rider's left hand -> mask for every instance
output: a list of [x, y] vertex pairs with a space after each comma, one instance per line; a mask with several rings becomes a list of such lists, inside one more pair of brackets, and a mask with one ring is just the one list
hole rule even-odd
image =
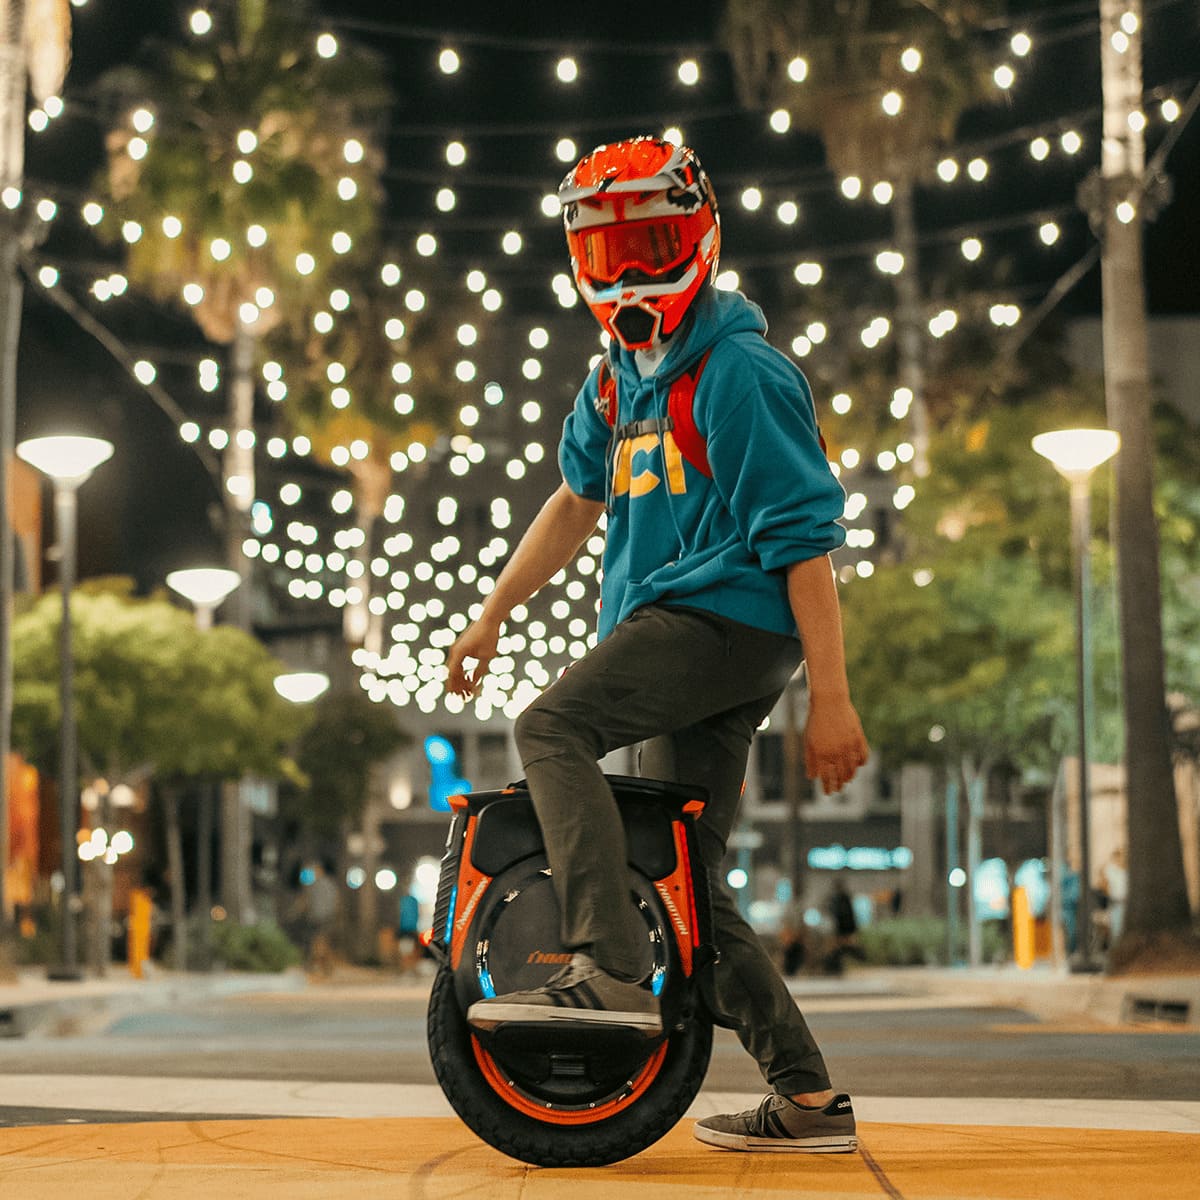
[[841, 790], [852, 778], [869, 757], [869, 747], [857, 713], [848, 697], [843, 699], [824, 699], [811, 701], [805, 732], [806, 772], [809, 778], [818, 779], [827, 795]]

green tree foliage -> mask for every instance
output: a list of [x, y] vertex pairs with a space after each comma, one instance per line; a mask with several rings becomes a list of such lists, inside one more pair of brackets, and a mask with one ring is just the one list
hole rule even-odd
[[1163, 626], [1168, 692], [1177, 694], [1181, 703], [1193, 709], [1200, 708], [1200, 437], [1177, 412], [1160, 407], [1156, 414], [1156, 439], [1159, 449], [1159, 468], [1155, 502], [1162, 556]]
[[411, 740], [398, 726], [392, 705], [373, 703], [361, 691], [327, 695], [316, 705], [313, 719], [298, 745], [297, 761], [305, 780], [304, 787], [291, 789], [281, 799], [281, 813], [295, 821], [302, 831], [323, 842], [332, 842], [360, 819], [367, 800], [371, 769]]
[[847, 651], [856, 697], [875, 750], [894, 765], [913, 759], [944, 756], [948, 749], [978, 765], [1004, 763], [1019, 767], [1049, 769], [1071, 741], [1074, 707], [1074, 628], [1070, 593], [1046, 586], [1030, 557], [968, 559], [946, 556], [934, 568], [915, 571], [905, 564], [883, 568], [847, 602]]
[[[849, 671], [872, 744], [888, 762], [944, 756], [948, 745], [978, 763], [1007, 763], [1019, 769], [1047, 770], [1075, 745], [1075, 622], [1067, 487], [1050, 465], [1031, 451], [1031, 437], [1050, 429], [1101, 424], [1087, 383], [1069, 387], [1060, 381], [1040, 394], [1033, 386], [1007, 403], [994, 400], [990, 411], [972, 403], [951, 416], [933, 442], [933, 469], [904, 513], [905, 561], [881, 566], [871, 579], [848, 590], [844, 603]], [[1159, 416], [1160, 481], [1157, 500], [1162, 537], [1169, 687], [1194, 705], [1200, 694], [1200, 583], [1200, 432], [1165, 410]], [[1095, 698], [1092, 756], [1115, 763], [1121, 755], [1119, 650], [1116, 627], [1112, 551], [1108, 539], [1111, 473], [1102, 469], [1092, 478], [1092, 644]], [[928, 734], [935, 725], [946, 730], [947, 745], [931, 746]]]
[[[276, 694], [272, 681], [284, 668], [260, 643], [240, 630], [223, 626], [201, 633], [190, 615], [161, 598], [133, 598], [128, 580], [92, 582], [76, 590], [72, 600], [76, 717], [83, 774], [107, 779], [110, 784], [152, 776], [162, 782], [186, 778], [237, 778], [248, 772], [277, 777], [293, 771], [286, 752], [302, 727], [305, 714]], [[14, 695], [13, 744], [41, 769], [52, 774], [57, 763], [60, 711], [59, 688], [60, 596], [50, 593], [38, 599], [14, 621]]]

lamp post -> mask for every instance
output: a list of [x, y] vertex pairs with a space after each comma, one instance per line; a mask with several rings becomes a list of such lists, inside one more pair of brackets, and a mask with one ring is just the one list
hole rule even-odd
[[56, 527], [59, 555], [59, 580], [62, 602], [60, 637], [60, 763], [59, 780], [63, 886], [61, 912], [61, 964], [48, 972], [51, 979], [79, 980], [77, 935], [73, 910], [76, 904], [78, 803], [79, 798], [75, 717], [71, 606], [77, 554], [77, 491], [97, 467], [113, 455], [113, 444], [105, 439], [81, 436], [51, 436], [25, 440], [15, 447], [18, 456], [51, 479], [54, 485]]
[[1089, 597], [1090, 587], [1090, 488], [1093, 471], [1116, 454], [1120, 444], [1119, 434], [1107, 429], [1069, 429], [1040, 434], [1032, 439], [1033, 450], [1051, 462], [1070, 487], [1077, 644], [1077, 707], [1079, 784], [1080, 896], [1076, 927], [1076, 952], [1070, 967], [1075, 972], [1088, 972], [1102, 969], [1092, 958], [1091, 946], [1090, 790], [1088, 760], [1088, 736], [1092, 706], [1092, 684]]
[[[215, 610], [240, 584], [240, 575], [232, 569], [215, 567], [199, 567], [171, 571], [166, 577], [167, 585], [192, 605], [197, 629], [203, 632], [212, 627]], [[212, 786], [206, 784], [200, 791], [197, 816], [197, 906], [205, 931], [212, 908], [212, 849], [214, 798]], [[207, 961], [208, 946], [206, 936], [204, 952]]]
[[[295, 671], [278, 675], [273, 679], [274, 688], [279, 695], [290, 703], [298, 705], [311, 703], [320, 698], [330, 687], [330, 677], [323, 672], [309, 671]], [[364, 889], [365, 894], [370, 889]], [[306, 951], [306, 961], [309, 956]]]

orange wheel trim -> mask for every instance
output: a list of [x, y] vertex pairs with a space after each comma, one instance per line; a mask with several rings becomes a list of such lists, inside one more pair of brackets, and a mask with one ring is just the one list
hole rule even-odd
[[476, 1036], [471, 1035], [471, 1045], [477, 1063], [489, 1085], [511, 1107], [525, 1115], [545, 1123], [564, 1125], [579, 1125], [593, 1123], [610, 1118], [636, 1101], [649, 1087], [658, 1074], [666, 1055], [668, 1044], [665, 1039], [631, 1083], [629, 1091], [614, 1099], [587, 1109], [558, 1109], [536, 1101], [521, 1091], [507, 1079], [495, 1061], [482, 1046]]

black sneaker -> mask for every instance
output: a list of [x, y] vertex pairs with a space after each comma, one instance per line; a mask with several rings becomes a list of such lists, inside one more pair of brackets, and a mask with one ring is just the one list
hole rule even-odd
[[693, 1135], [702, 1142], [721, 1148], [745, 1151], [820, 1153], [843, 1153], [856, 1151], [858, 1144], [855, 1119], [849, 1095], [839, 1094], [823, 1109], [805, 1109], [783, 1096], [771, 1093], [755, 1109], [737, 1114], [715, 1116], [696, 1122]]
[[662, 1032], [662, 1024], [658, 1000], [642, 985], [619, 980], [603, 971], [587, 954], [575, 953], [570, 962], [541, 987], [478, 1001], [471, 1005], [467, 1013], [468, 1023], [479, 1030], [491, 1030], [503, 1022], [523, 1021], [544, 1022], [570, 1021], [633, 1027], [651, 1037]]

